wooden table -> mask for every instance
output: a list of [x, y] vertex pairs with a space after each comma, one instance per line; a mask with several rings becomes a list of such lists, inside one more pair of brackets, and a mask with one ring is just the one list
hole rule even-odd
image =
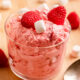
[[[40, 3], [38, 3], [38, 0], [12, 0], [12, 5], [13, 5], [11, 9], [7, 10], [1, 10], [0, 8], [0, 13], [2, 13], [2, 20], [0, 26], [0, 48], [2, 48], [5, 52], [8, 57], [6, 43], [6, 39], [4, 31], [4, 25], [7, 17], [12, 13], [20, 9], [21, 8], [27, 7], [30, 8], [34, 8], [40, 5]], [[71, 59], [69, 55], [71, 50], [73, 46], [73, 45], [78, 44], [80, 44], [80, 29], [76, 30], [75, 30], [70, 33], [70, 39], [68, 43], [68, 46], [66, 55], [64, 59], [64, 63], [63, 61], [64, 66], [62, 67], [61, 71], [55, 80], [63, 80], [63, 75], [67, 68], [74, 62], [79, 59], [80, 59], [80, 58], [72, 59]], [[13, 74], [10, 69], [11, 68], [0, 68], [0, 80], [21, 80]], [[65, 6], [67, 9], [67, 13], [71, 12], [72, 11], [76, 11], [80, 16], [79, 12], [80, 14], [80, 0], [70, 0], [70, 2]], [[56, 1], [58, 0], [48, 0], [47, 3], [50, 7], [58, 2]], [[0, 4], [1, 2], [1, 0], [0, 0]]]

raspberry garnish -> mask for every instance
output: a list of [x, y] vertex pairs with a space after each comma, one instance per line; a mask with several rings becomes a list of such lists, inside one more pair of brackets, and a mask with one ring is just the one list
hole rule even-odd
[[72, 30], [73, 29], [77, 29], [79, 26], [79, 17], [76, 12], [71, 12], [68, 16], [67, 18], [69, 21], [71, 25]]
[[60, 7], [53, 8], [48, 14], [48, 20], [49, 20], [54, 23], [58, 25], [63, 25], [64, 23], [64, 22], [66, 15], [66, 8], [65, 10], [64, 6], [58, 6]]
[[37, 21], [42, 19], [41, 15], [40, 15], [39, 11], [30, 11], [26, 13], [25, 13], [22, 18], [21, 21], [21, 23], [24, 27], [31, 28], [31, 27], [34, 28], [34, 23]]

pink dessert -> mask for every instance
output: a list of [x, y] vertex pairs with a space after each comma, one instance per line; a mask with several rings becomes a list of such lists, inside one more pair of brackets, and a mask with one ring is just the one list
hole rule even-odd
[[[37, 80], [48, 80], [58, 74], [61, 68], [63, 57], [64, 59], [66, 44], [69, 38], [70, 26], [67, 20], [65, 18], [64, 22], [65, 23], [61, 25], [53, 23], [52, 21], [48, 20], [47, 13], [41, 12], [43, 11], [39, 12], [41, 16], [41, 19], [39, 18], [38, 20], [43, 20], [45, 25], [46, 29], [45, 31], [41, 33], [37, 33], [33, 24], [28, 22], [28, 20], [27, 18], [27, 23], [24, 24], [27, 26], [23, 26], [23, 25], [21, 22], [22, 19], [24, 14], [15, 14], [13, 15], [7, 20], [6, 25], [6, 31], [8, 38], [8, 44], [9, 58], [10, 66], [13, 72], [19, 76], [26, 79]], [[23, 22], [26, 22], [26, 20], [25, 20], [27, 17], [23, 20]], [[33, 19], [32, 23], [33, 22], [38, 19]], [[29, 13], [27, 12], [26, 12], [25, 15]], [[39, 10], [35, 11], [37, 13], [38, 11]], [[32, 13], [31, 16], [33, 16]], [[25, 24], [29, 24], [27, 25]], [[30, 20], [30, 17], [29, 18]], [[30, 25], [32, 26], [29, 26]]]

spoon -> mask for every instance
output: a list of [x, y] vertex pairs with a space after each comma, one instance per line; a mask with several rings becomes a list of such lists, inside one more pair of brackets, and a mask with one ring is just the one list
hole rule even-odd
[[80, 60], [78, 60], [72, 64], [67, 70], [64, 75], [64, 80], [80, 80]]

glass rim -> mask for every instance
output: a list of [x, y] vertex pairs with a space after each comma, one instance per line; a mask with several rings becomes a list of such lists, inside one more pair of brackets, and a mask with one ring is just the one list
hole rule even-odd
[[[18, 42], [15, 42], [16, 41], [12, 39], [8, 34], [6, 28], [6, 24], [10, 17], [14, 15], [13, 14], [9, 16], [8, 16], [5, 22], [4, 29], [5, 32], [7, 37], [9, 37], [7, 38], [11, 40], [12, 41], [16, 43], [15, 44], [22, 46], [27, 46], [27, 45], [24, 45]], [[67, 40], [68, 40], [69, 35], [67, 35], [67, 37], [62, 41], [56, 44], [51, 45], [47, 46], [40, 47], [38, 46], [29, 46], [29, 44], [28, 47], [32, 47], [32, 48], [36, 47], [41, 48], [46, 48], [55, 47], [60, 45], [66, 41]], [[68, 33], [70, 34], [69, 31]]]

